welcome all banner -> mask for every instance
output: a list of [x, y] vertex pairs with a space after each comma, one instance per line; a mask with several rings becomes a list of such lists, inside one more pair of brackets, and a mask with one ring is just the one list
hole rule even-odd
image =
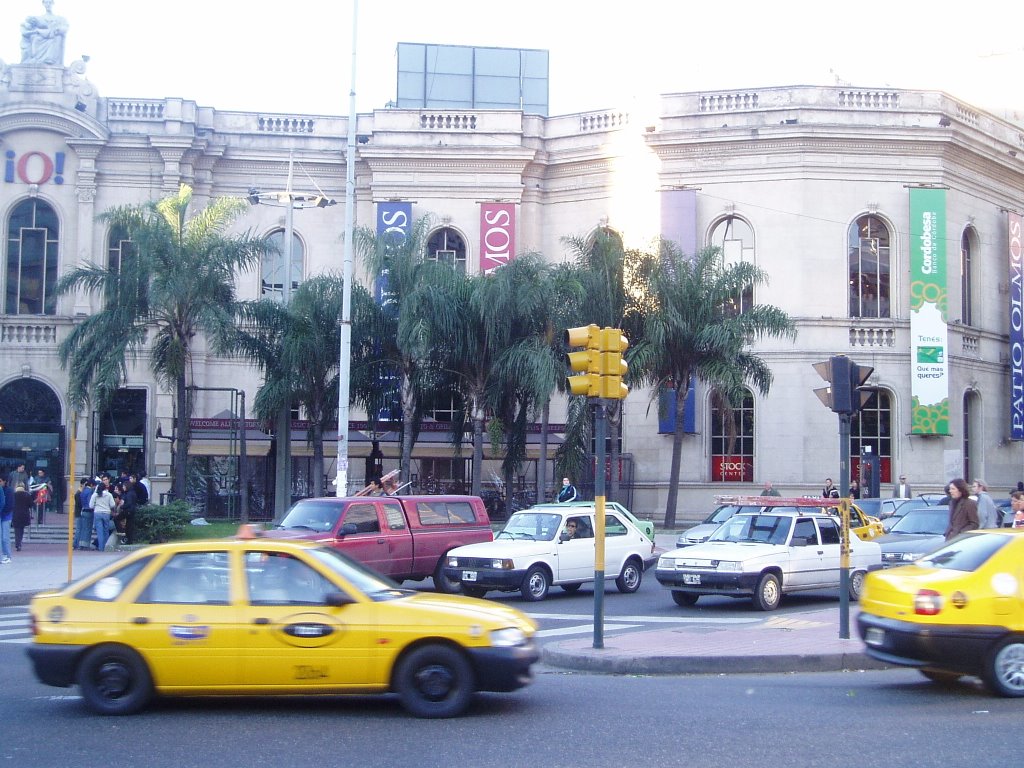
[[949, 435], [948, 331], [947, 322], [946, 191], [941, 189], [910, 188], [910, 284], [911, 378], [912, 410], [911, 433], [921, 435]]

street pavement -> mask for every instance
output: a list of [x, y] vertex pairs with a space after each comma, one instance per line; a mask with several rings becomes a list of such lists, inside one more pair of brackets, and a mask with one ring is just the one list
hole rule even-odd
[[[849, 638], [840, 638], [840, 608], [838, 600], [834, 606], [796, 614], [781, 615], [751, 611], [755, 622], [739, 625], [716, 625], [712, 622], [697, 622], [669, 628], [617, 633], [603, 637], [602, 648], [594, 648], [593, 637], [579, 637], [546, 643], [542, 649], [542, 662], [550, 666], [594, 673], [649, 675], [654, 674], [704, 674], [832, 671], [883, 668], [863, 653], [863, 646], [856, 633], [856, 605], [850, 605]], [[22, 552], [15, 552], [11, 563], [0, 565], [0, 606], [26, 605], [34, 592], [65, 586], [69, 575], [69, 553], [66, 544], [26, 542]], [[126, 551], [74, 551], [70, 553], [70, 575], [76, 580], [125, 555]], [[663, 548], [673, 548], [676, 535], [659, 533], [657, 544]]]

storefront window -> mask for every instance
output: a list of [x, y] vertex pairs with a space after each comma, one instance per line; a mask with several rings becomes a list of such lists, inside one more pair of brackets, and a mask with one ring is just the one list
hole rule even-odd
[[752, 394], [748, 390], [740, 406], [732, 406], [721, 398], [713, 395], [711, 413], [711, 457], [710, 478], [712, 482], [753, 482], [754, 472], [754, 403]]

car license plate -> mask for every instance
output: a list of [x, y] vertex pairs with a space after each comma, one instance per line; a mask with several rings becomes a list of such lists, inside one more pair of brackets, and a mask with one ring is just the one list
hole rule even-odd
[[462, 581], [475, 582], [477, 579], [477, 571], [462, 571]]
[[683, 583], [689, 585], [700, 585], [701, 581], [701, 576], [698, 574], [683, 574]]
[[865, 632], [864, 640], [867, 645], [876, 646], [881, 646], [884, 644], [885, 636], [884, 630], [874, 627], [868, 627]]

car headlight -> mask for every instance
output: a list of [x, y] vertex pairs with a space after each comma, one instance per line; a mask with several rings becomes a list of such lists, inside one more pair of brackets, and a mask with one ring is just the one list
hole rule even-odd
[[526, 644], [527, 640], [526, 634], [520, 629], [511, 627], [490, 631], [490, 638], [491, 646], [496, 647], [514, 647]]
[[505, 570], [509, 570], [513, 569], [513, 561], [510, 559], [494, 559], [491, 564], [492, 569]]
[[720, 571], [742, 571], [742, 566], [739, 561], [718, 561], [716, 568]]
[[665, 557], [661, 557], [658, 561], [657, 567], [662, 569], [666, 569], [673, 570], [676, 568], [676, 560], [673, 558]]
[[448, 567], [456, 568], [459, 567], [459, 562], [457, 557], [450, 556], [447, 560]]

